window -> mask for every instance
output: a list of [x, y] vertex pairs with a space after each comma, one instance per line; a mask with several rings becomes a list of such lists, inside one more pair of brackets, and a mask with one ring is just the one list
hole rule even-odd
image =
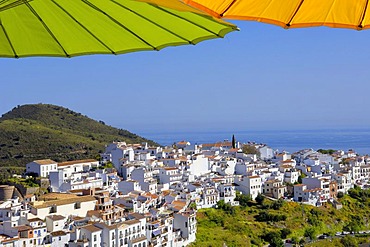
[[81, 207], [81, 202], [76, 202], [74, 205], [75, 210], [76, 209], [80, 209]]
[[50, 207], [49, 212], [50, 213], [56, 213], [57, 211], [57, 207], [54, 205]]
[[97, 241], [97, 235], [93, 235], [93, 241]]

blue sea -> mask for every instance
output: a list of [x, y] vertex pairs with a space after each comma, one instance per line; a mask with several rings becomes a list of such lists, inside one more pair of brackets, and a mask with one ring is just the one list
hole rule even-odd
[[326, 130], [310, 130], [262, 131], [238, 131], [234, 132], [228, 131], [197, 131], [175, 132], [150, 132], [148, 131], [139, 133], [142, 136], [152, 140], [162, 145], [170, 145], [176, 142], [184, 140], [194, 143], [200, 144], [205, 143], [212, 143], [225, 140], [231, 140], [233, 133], [237, 141], [244, 143], [250, 141], [267, 144], [272, 148], [281, 151], [285, 150], [291, 153], [306, 148], [311, 148], [315, 150], [320, 149], [338, 149], [346, 151], [352, 149], [361, 155], [370, 154], [370, 129], [353, 129], [331, 130], [324, 129]]

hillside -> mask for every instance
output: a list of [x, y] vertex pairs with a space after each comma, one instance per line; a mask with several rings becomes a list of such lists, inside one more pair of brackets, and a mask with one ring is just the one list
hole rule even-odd
[[[194, 247], [203, 246], [222, 247], [224, 242], [227, 246], [267, 246], [270, 241], [271, 246], [281, 246], [282, 240], [287, 238], [295, 242], [302, 242], [306, 246], [344, 246], [341, 244], [343, 236], [336, 236], [336, 232], [349, 231], [357, 232], [370, 229], [369, 221], [370, 211], [370, 191], [364, 191], [357, 188], [351, 190], [350, 193], [339, 200], [343, 205], [341, 210], [334, 209], [332, 205], [328, 203], [321, 207], [315, 207], [294, 202], [275, 201], [275, 202], [266, 199], [261, 203], [256, 203], [251, 201], [241, 206], [232, 207], [219, 205], [218, 209], [211, 208], [199, 210], [197, 214], [197, 241], [190, 246]], [[357, 241], [356, 245], [344, 245], [347, 246], [356, 246], [361, 243], [369, 243], [370, 239], [370, 234], [357, 234], [355, 240]], [[320, 234], [326, 234], [331, 237], [325, 240], [316, 239]], [[279, 241], [272, 242], [274, 239]]]
[[96, 155], [104, 150], [105, 145], [113, 141], [125, 141], [128, 143], [136, 143], [147, 142], [151, 145], [156, 145], [156, 143], [141, 137], [126, 130], [120, 129], [105, 125], [103, 121], [96, 121], [80, 114], [65, 108], [58, 106], [46, 104], [30, 104], [16, 107], [3, 115], [0, 119], [0, 167], [24, 167], [26, 163], [38, 159], [50, 158], [56, 161], [63, 161], [77, 159], [94, 158]]

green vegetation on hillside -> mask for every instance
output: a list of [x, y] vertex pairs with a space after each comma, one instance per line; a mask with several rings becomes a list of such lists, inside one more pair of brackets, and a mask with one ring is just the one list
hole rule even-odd
[[44, 104], [18, 106], [0, 118], [0, 167], [9, 167], [5, 170], [10, 171], [15, 167], [21, 167], [34, 160], [49, 158], [56, 161], [62, 161], [79, 159], [94, 158], [105, 149], [105, 145], [114, 141], [125, 141], [128, 143], [138, 143], [147, 142], [151, 145], [157, 144], [154, 142], [141, 137], [126, 130], [120, 129], [105, 125], [103, 121], [96, 121], [73, 111], [59, 106]]
[[[197, 239], [195, 243], [190, 246], [194, 247], [201, 246], [210, 246], [214, 247], [221, 246], [225, 243], [228, 247], [237, 246], [263, 246], [269, 244], [272, 246], [281, 246], [283, 239], [288, 238], [293, 242], [298, 243], [305, 243], [305, 246], [349, 246], [344, 244], [354, 240], [349, 237], [343, 240], [334, 237], [331, 241], [327, 240], [318, 241], [317, 237], [322, 234], [326, 234], [333, 237], [337, 232], [366, 230], [370, 229], [370, 193], [357, 188], [351, 190], [350, 195], [346, 195], [339, 200], [343, 204], [343, 208], [339, 210], [334, 209], [329, 203], [321, 207], [314, 207], [293, 202], [264, 200], [259, 204], [243, 198], [243, 206], [235, 206], [237, 207], [226, 206], [222, 202], [218, 204], [218, 208], [204, 209], [199, 210], [197, 214]], [[365, 242], [369, 241], [369, 236], [356, 237], [357, 242]]]

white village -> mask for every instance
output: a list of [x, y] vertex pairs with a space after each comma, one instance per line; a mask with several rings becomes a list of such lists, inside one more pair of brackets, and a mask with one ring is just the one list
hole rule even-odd
[[[325, 154], [309, 149], [290, 154], [286, 152], [278, 152], [265, 144], [249, 143], [243, 144], [236, 142], [233, 137], [233, 141], [225, 141], [209, 144], [193, 144], [186, 141], [180, 141], [169, 147], [150, 147], [147, 143], [137, 144], [128, 144], [124, 142], [114, 142], [106, 146], [105, 152], [101, 154], [99, 159], [56, 162], [50, 159], [37, 160], [26, 164], [26, 173], [15, 177], [38, 177], [44, 192], [28, 190], [24, 191], [13, 185], [0, 185], [0, 246], [25, 247], [37, 246], [104, 247], [142, 247], [157, 246], [180, 247], [188, 245], [196, 240], [197, 226], [196, 214], [198, 209], [216, 207], [219, 201], [235, 206], [239, 205], [237, 195], [248, 195], [253, 200], [262, 195], [273, 200], [281, 199], [316, 206], [329, 203], [338, 209], [342, 206], [336, 199], [339, 194], [344, 194], [355, 185], [365, 189], [369, 187], [370, 169], [370, 157], [358, 155], [353, 151], [337, 151]], [[257, 150], [257, 154], [249, 154], [244, 150], [245, 145]]]

